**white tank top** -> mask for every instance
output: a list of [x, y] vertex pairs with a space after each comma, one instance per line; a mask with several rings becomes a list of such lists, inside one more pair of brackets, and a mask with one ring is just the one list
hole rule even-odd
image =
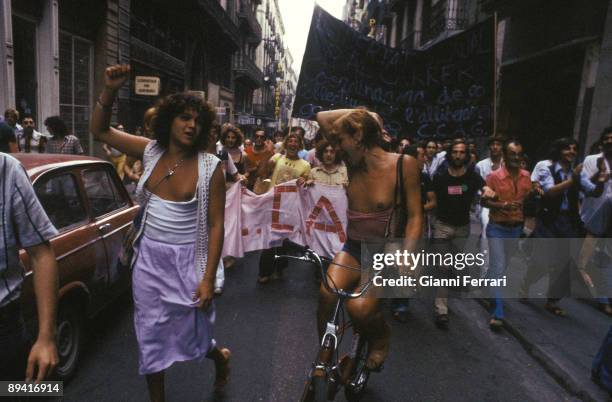
[[152, 193], [148, 203], [146, 222], [144, 230], [144, 235], [153, 240], [171, 244], [185, 244], [196, 243], [197, 200], [195, 197], [190, 201], [180, 202], [165, 200]]

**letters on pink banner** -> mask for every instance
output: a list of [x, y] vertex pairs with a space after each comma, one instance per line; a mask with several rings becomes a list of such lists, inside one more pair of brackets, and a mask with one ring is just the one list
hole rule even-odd
[[342, 186], [332, 186], [317, 184], [308, 188], [298, 187], [294, 180], [276, 186], [270, 191], [259, 196], [241, 187], [239, 183], [234, 184], [228, 191], [226, 195], [225, 222], [225, 240], [222, 254], [241, 257], [247, 252], [268, 248], [280, 244], [284, 238], [302, 245], [307, 245], [322, 256], [333, 257], [341, 248], [347, 237], [346, 233], [347, 219], [346, 215], [347, 205], [346, 193]]

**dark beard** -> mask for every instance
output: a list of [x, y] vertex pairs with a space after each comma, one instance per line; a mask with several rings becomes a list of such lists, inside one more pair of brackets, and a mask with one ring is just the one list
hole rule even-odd
[[465, 165], [465, 161], [463, 161], [451, 160], [451, 166], [458, 169], [464, 166]]

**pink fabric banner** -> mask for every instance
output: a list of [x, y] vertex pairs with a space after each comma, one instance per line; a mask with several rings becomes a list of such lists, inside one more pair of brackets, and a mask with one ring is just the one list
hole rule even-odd
[[297, 186], [295, 180], [275, 186], [273, 190], [261, 195], [257, 195], [241, 187], [239, 183], [234, 184], [226, 193], [225, 223], [225, 238], [222, 256], [242, 257], [245, 252], [263, 249], [280, 244], [284, 238], [302, 245], [307, 245], [322, 256], [333, 257], [341, 248], [346, 239], [347, 216], [346, 218], [347, 200], [345, 189], [341, 186], [331, 186], [319, 184], [306, 188]]

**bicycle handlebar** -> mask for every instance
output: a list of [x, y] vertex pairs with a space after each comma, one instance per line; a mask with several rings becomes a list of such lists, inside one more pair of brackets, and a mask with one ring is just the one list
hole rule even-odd
[[293, 242], [287, 239], [283, 239], [282, 247], [286, 250], [294, 250], [302, 253], [306, 253], [309, 249], [309, 247], [307, 246], [303, 246]]
[[321, 272], [322, 280], [323, 285], [328, 291], [341, 297], [352, 299], [361, 297], [369, 288], [372, 284], [375, 278], [381, 275], [384, 270], [385, 269], [377, 271], [373, 277], [367, 282], [361, 286], [359, 291], [352, 293], [347, 292], [342, 289], [338, 289], [328, 283], [328, 278], [326, 273], [323, 268], [322, 259], [318, 254], [307, 246], [299, 246], [286, 240], [282, 243], [284, 248], [287, 243], [287, 248], [291, 248], [299, 250], [303, 252], [304, 256], [278, 255], [275, 254], [274, 259], [275, 260], [282, 258], [308, 262], [315, 264]]

